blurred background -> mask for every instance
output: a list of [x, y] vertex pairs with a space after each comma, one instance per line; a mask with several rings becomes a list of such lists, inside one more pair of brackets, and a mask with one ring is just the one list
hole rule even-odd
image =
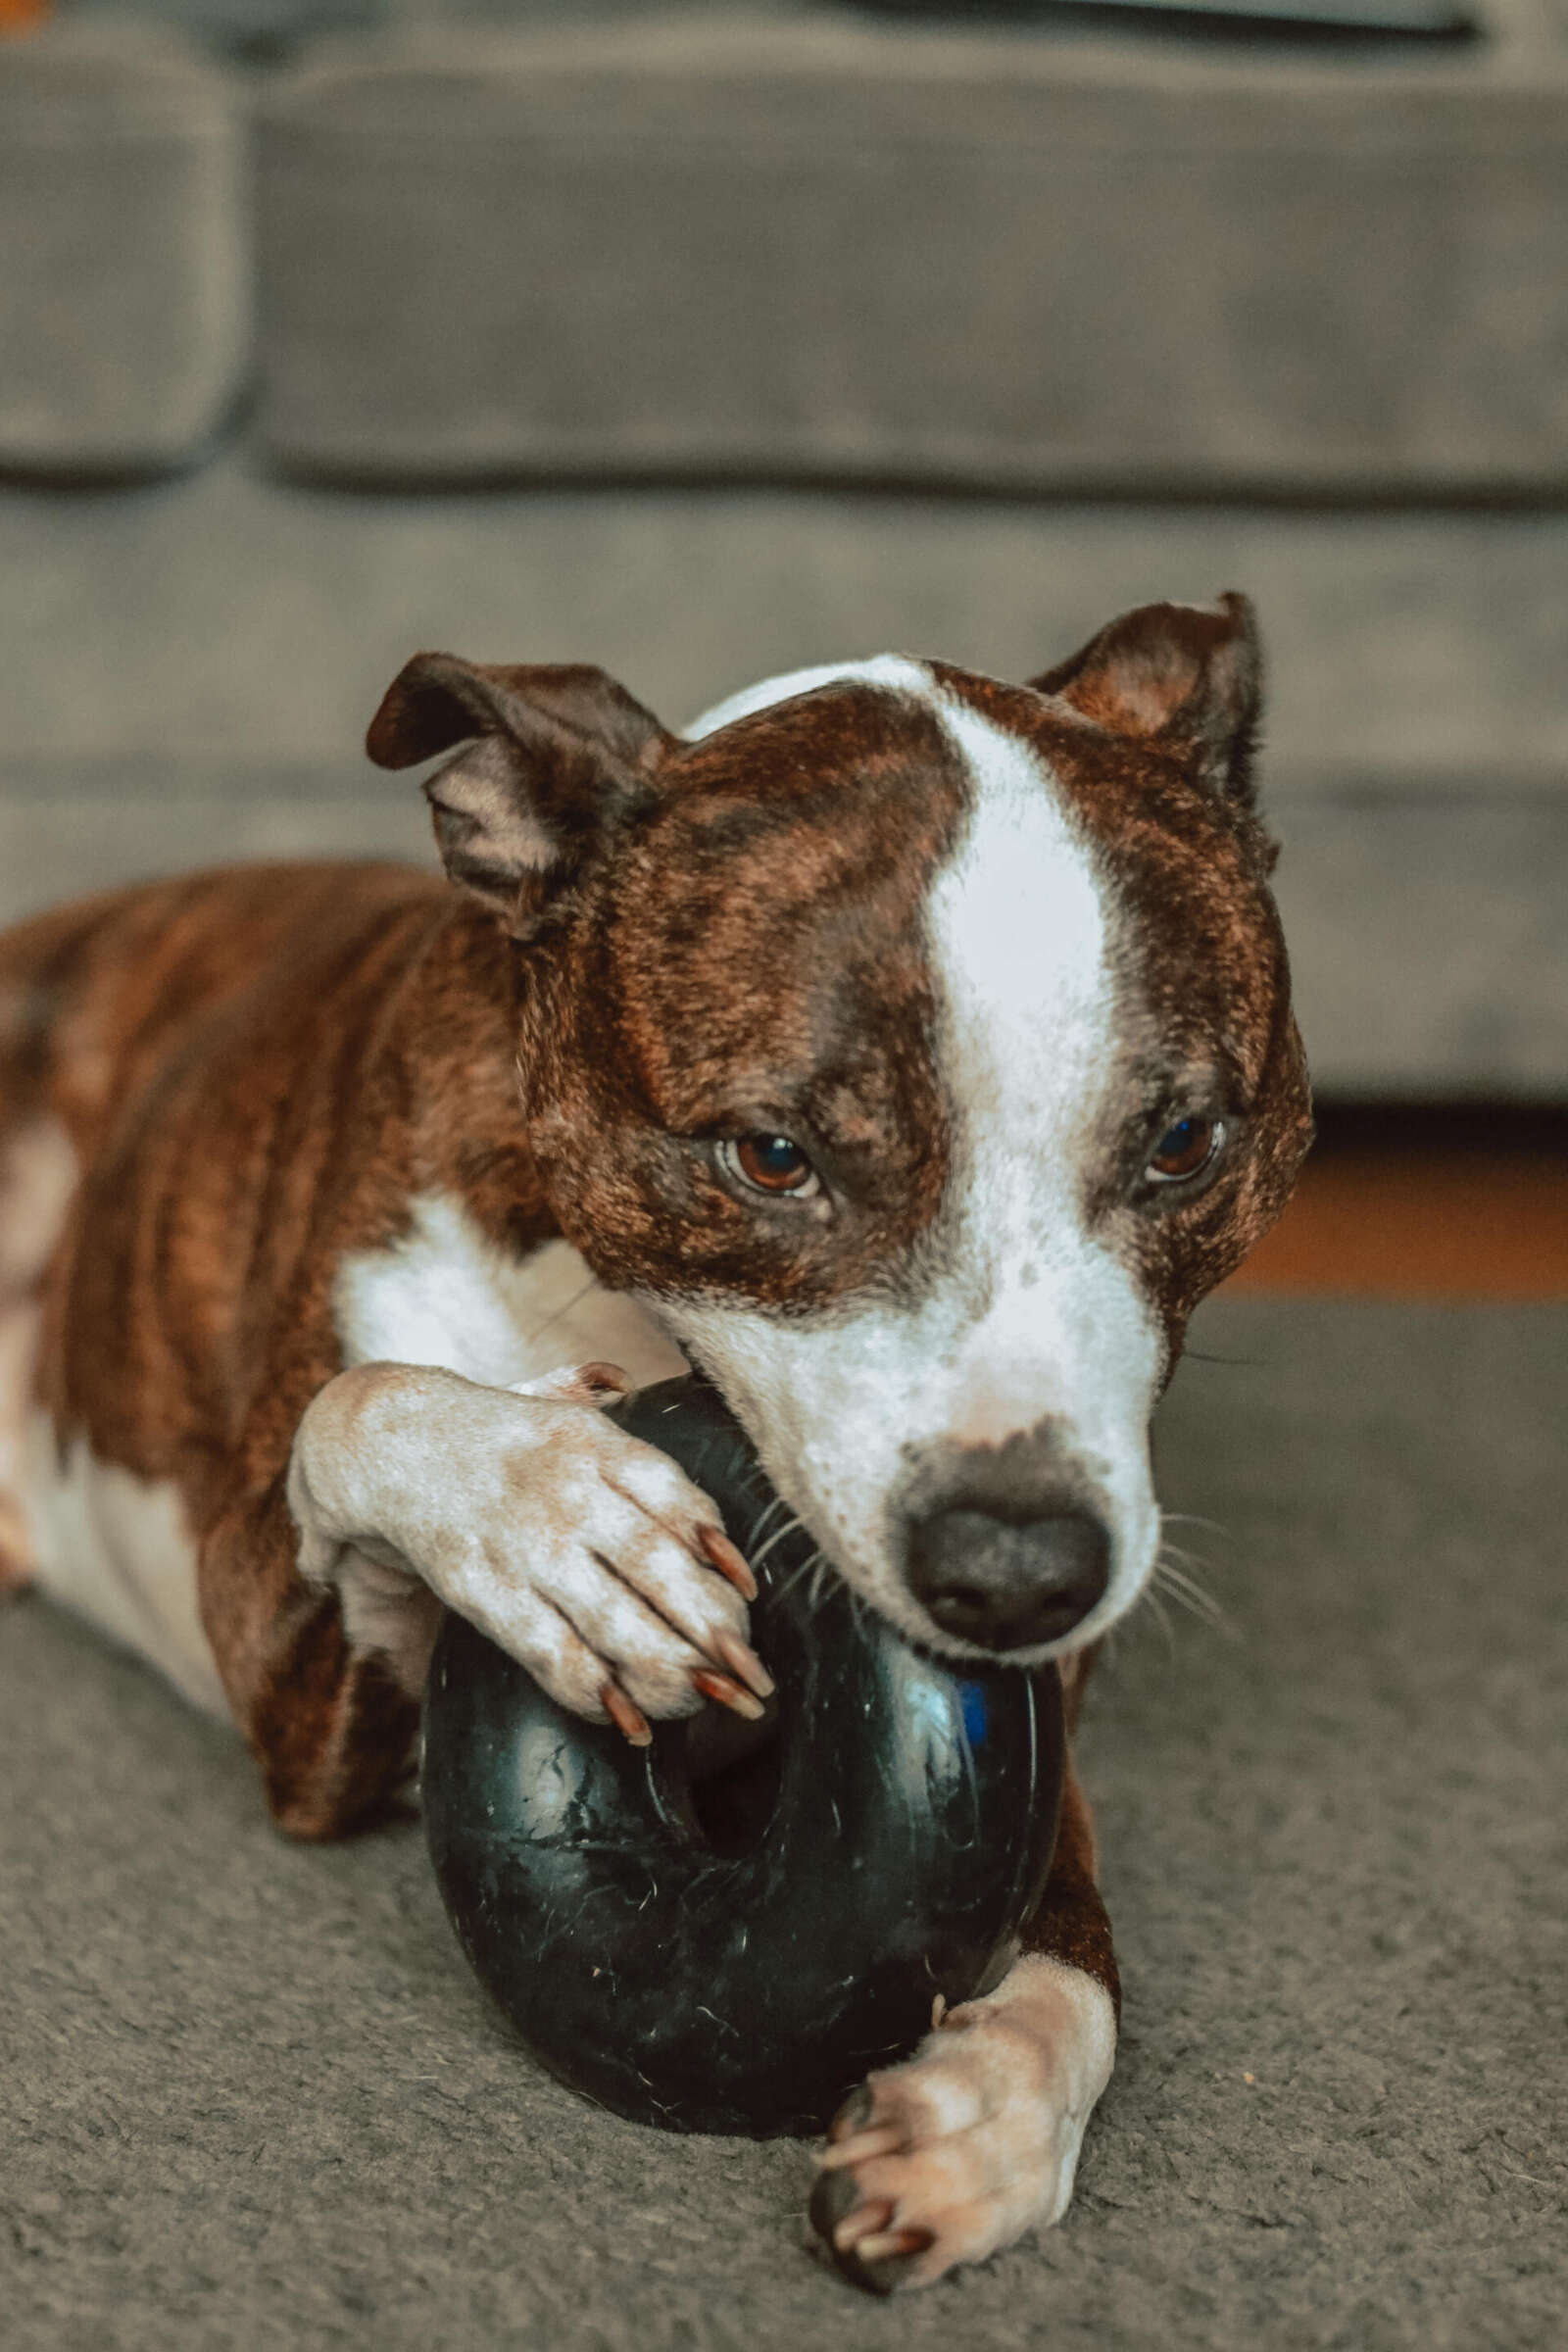
[[366, 765], [359, 742], [384, 685], [413, 650], [443, 647], [481, 661], [598, 660], [672, 724], [764, 672], [895, 647], [1019, 677], [1055, 660], [1131, 603], [1244, 588], [1258, 601], [1273, 664], [1264, 790], [1286, 850], [1278, 875], [1325, 1136], [1297, 1207], [1243, 1279], [1252, 1283], [1527, 1295], [1568, 1287], [1568, 0], [1257, 0], [1272, 14], [1057, 6], [613, 5], [609, 0], [0, 0], [0, 921], [107, 883], [240, 856], [430, 853], [417, 791]]

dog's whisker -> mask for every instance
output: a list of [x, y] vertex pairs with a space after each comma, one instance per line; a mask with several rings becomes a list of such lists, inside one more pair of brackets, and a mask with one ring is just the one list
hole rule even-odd
[[824, 1555], [819, 1549], [813, 1549], [792, 1574], [780, 1589], [779, 1597], [783, 1597], [794, 1590], [803, 1578], [810, 1574], [822, 1563]]
[[590, 1274], [581, 1286], [528, 1334], [527, 1345], [531, 1347], [540, 1337], [565, 1316], [596, 1289], [596, 1278]]
[[791, 1514], [775, 1532], [752, 1554], [750, 1563], [755, 1573], [778, 1544], [800, 1529], [803, 1523], [798, 1516]]
[[775, 1494], [764, 1507], [758, 1518], [753, 1533], [754, 1542], [761, 1538], [769, 1523], [776, 1513], [788, 1514], [788, 1506], [783, 1497]]
[[1147, 1607], [1162, 1634], [1169, 1656], [1174, 1660], [1176, 1653], [1176, 1642], [1171, 1618], [1162, 1596], [1152, 1582], [1145, 1590], [1144, 1597]]
[[1172, 1601], [1215, 1631], [1235, 1639], [1238, 1630], [1231, 1616], [1204, 1588], [1168, 1558], [1162, 1557], [1155, 1562], [1153, 1580]]
[[1195, 1555], [1170, 1546], [1161, 1546], [1156, 1558], [1156, 1565], [1159, 1571], [1169, 1582], [1202, 1593], [1205, 1598], [1209, 1596], [1200, 1577], [1195, 1570], [1205, 1570], [1208, 1564]]
[[796, 1586], [814, 1563], [814, 1554], [808, 1556], [778, 1589], [777, 1598], [781, 1600], [795, 1590]]
[[1194, 1596], [1162, 1583], [1158, 1589], [1161, 1598], [1204, 1626], [1206, 1630], [1216, 1633], [1232, 1634], [1234, 1629], [1228, 1619], [1207, 1609]]
[[1202, 1528], [1222, 1537], [1228, 1537], [1231, 1531], [1224, 1523], [1197, 1514], [1162, 1511], [1160, 1515], [1162, 1526], [1186, 1526]]
[[1215, 1562], [1206, 1555], [1198, 1553], [1185, 1547], [1165, 1542], [1159, 1547], [1160, 1558], [1176, 1561], [1189, 1569], [1198, 1569], [1206, 1573], [1221, 1574], [1226, 1573], [1226, 1564]]

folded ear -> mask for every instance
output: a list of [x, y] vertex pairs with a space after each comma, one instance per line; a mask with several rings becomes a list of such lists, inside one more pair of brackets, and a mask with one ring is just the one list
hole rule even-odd
[[658, 720], [604, 671], [587, 665], [480, 666], [446, 654], [420, 654], [408, 662], [385, 694], [367, 734], [368, 756], [383, 768], [407, 768], [461, 744], [466, 748], [425, 781], [440, 854], [450, 877], [523, 926], [557, 883], [567, 880], [608, 822], [652, 797], [654, 772], [671, 740]]
[[1093, 722], [1112, 732], [1148, 742], [1196, 767], [1203, 783], [1248, 808], [1252, 804], [1251, 760], [1260, 717], [1262, 673], [1261, 650], [1253, 611], [1247, 597], [1227, 592], [1212, 608], [1158, 603], [1135, 610], [1110, 622], [1078, 655], [1029, 682], [1037, 691], [1065, 700]]

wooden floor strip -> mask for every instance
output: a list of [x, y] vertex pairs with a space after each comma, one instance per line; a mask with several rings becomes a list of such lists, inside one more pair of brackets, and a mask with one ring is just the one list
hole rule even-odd
[[1328, 1292], [1390, 1298], [1568, 1298], [1568, 1115], [1553, 1111], [1479, 1110], [1469, 1108], [1321, 1112], [1318, 1140], [1287, 1214], [1227, 1287], [1236, 1290]]

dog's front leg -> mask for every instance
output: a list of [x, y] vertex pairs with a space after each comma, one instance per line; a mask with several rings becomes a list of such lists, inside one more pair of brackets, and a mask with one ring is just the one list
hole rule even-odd
[[1093, 1833], [1087, 1803], [1069, 1765], [1056, 1853], [1041, 1906], [1025, 1935], [1023, 1952], [995, 1990], [947, 2014], [906, 2063], [871, 2076], [833, 2121], [810, 2214], [847, 2277], [875, 2292], [927, 2284], [956, 2264], [980, 2260], [1032, 2227], [1055, 2223], [1068, 2206], [1087, 2120], [1111, 2075], [1119, 1994], [1106, 1916], [1094, 1882]]
[[227, 1690], [264, 1771], [274, 1818], [296, 1836], [336, 1836], [372, 1812], [405, 1769], [442, 1604], [474, 1621], [570, 1710], [646, 1741], [651, 1718], [691, 1714], [710, 1696], [754, 1714], [772, 1686], [744, 1637], [753, 1583], [712, 1503], [665, 1454], [629, 1437], [597, 1408], [627, 1386], [612, 1366], [569, 1370], [515, 1391], [484, 1387], [438, 1368], [369, 1363], [329, 1378], [302, 1413], [284, 1474], [222, 1516], [202, 1549], [202, 1611]]
[[562, 1705], [590, 1720], [612, 1720], [639, 1743], [650, 1738], [647, 1718], [689, 1714], [713, 1695], [756, 1713], [770, 1684], [745, 1640], [747, 1600], [756, 1594], [750, 1572], [724, 1535], [716, 1506], [666, 1454], [629, 1436], [597, 1409], [630, 1385], [613, 1366], [573, 1367], [515, 1389], [491, 1389], [439, 1369], [367, 1364], [331, 1380], [306, 1410], [293, 1447], [286, 1493], [301, 1537], [298, 1565], [305, 1582], [337, 1591], [351, 1643], [398, 1654], [397, 1612], [414, 1612], [414, 1652], [404, 1679], [422, 1687], [430, 1594], [466, 1616], [519, 1661]]

